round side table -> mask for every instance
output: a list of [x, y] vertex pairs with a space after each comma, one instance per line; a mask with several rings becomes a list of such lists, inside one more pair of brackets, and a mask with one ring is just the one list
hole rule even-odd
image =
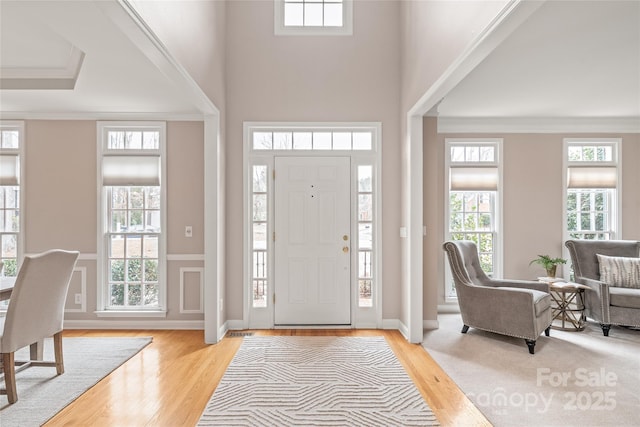
[[552, 323], [551, 328], [559, 330], [570, 331], [582, 331], [585, 327], [586, 317], [584, 313], [585, 308], [584, 303], [584, 292], [588, 287], [581, 284], [570, 282], [563, 282], [554, 282], [549, 284], [552, 301]]

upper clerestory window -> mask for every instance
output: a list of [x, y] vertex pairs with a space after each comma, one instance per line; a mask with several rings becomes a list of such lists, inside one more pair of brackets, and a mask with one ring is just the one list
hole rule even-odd
[[275, 35], [352, 35], [353, 0], [274, 0]]

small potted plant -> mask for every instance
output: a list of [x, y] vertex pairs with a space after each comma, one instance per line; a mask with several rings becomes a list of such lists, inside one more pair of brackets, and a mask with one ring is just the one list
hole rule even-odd
[[562, 258], [552, 258], [548, 255], [538, 255], [538, 257], [531, 261], [529, 264], [530, 265], [535, 263], [540, 265], [546, 270], [547, 276], [552, 278], [556, 277], [557, 265], [562, 264], [566, 264], [567, 260]]

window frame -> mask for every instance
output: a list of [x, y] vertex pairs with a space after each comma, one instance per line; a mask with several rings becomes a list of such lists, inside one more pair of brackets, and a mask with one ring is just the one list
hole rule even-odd
[[[166, 149], [166, 122], [152, 121], [99, 121], [97, 125], [97, 170], [98, 200], [98, 218], [97, 309], [95, 313], [99, 317], [165, 317], [167, 312], [167, 214]], [[113, 187], [151, 187], [147, 185], [117, 185], [109, 186], [103, 184], [103, 160], [106, 156], [158, 156], [160, 160], [160, 230], [158, 234], [158, 261], [157, 268], [158, 290], [158, 306], [144, 307], [137, 306], [129, 308], [123, 307], [113, 308], [109, 307], [109, 239], [110, 233], [109, 202], [108, 197]], [[138, 131], [159, 131], [159, 149], [108, 149], [108, 132], [125, 130]]]
[[[607, 234], [610, 240], [619, 238], [622, 234], [621, 228], [622, 220], [621, 198], [622, 190], [622, 166], [621, 164], [622, 138], [563, 138], [563, 237], [563, 241], [574, 238], [570, 234], [575, 233], [585, 234], [584, 232], [592, 231], [599, 234], [599, 230], [581, 230], [577, 232], [570, 231], [568, 228], [569, 212], [568, 208], [570, 188], [569, 187], [569, 170], [572, 168], [613, 167], [616, 171], [616, 184], [615, 188], [610, 188], [598, 189], [592, 188], [576, 189], [581, 192], [594, 194], [603, 190], [609, 190], [609, 194], [604, 196], [608, 198], [609, 210], [609, 225], [608, 230], [601, 231], [601, 234]], [[593, 161], [573, 161], [569, 159], [569, 148], [579, 146], [585, 147], [590, 146], [608, 146], [612, 148], [612, 155], [611, 160]], [[568, 256], [567, 248], [563, 248], [564, 257]]]
[[[450, 186], [451, 172], [454, 167], [475, 168], [497, 168], [497, 189], [472, 191], [476, 195], [482, 193], [496, 193], [491, 196], [491, 201], [493, 205], [492, 216], [493, 257], [493, 272], [492, 277], [500, 279], [503, 275], [503, 213], [503, 139], [499, 138], [445, 138], [444, 144], [445, 148], [444, 153], [445, 172], [444, 187], [444, 241], [451, 240], [451, 193], [466, 192], [462, 190], [451, 191]], [[451, 150], [453, 146], [474, 147], [491, 146], [494, 150], [494, 161], [451, 161]], [[445, 303], [457, 303], [457, 297], [453, 288], [453, 279], [445, 257], [444, 262], [445, 277], [443, 290]]]
[[[284, 26], [286, 0], [274, 0], [274, 34], [277, 36], [349, 36], [353, 34], [353, 0], [342, 0], [343, 10], [343, 26]], [[306, 0], [300, 0], [302, 3]]]
[[[0, 154], [18, 155], [19, 181], [17, 186], [19, 189], [19, 200], [18, 207], [19, 211], [18, 224], [18, 232], [9, 234], [16, 234], [16, 275], [24, 257], [25, 216], [25, 206], [26, 206], [24, 194], [25, 186], [25, 168], [26, 164], [25, 153], [26, 151], [25, 125], [24, 121], [4, 120], [0, 120], [0, 131], [9, 130], [13, 130], [18, 131], [18, 149], [5, 149], [0, 146]], [[5, 278], [6, 264], [0, 273]]]

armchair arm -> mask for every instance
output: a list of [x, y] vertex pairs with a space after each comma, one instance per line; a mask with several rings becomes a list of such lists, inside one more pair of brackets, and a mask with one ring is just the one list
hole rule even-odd
[[608, 297], [609, 291], [609, 284], [598, 280], [577, 276], [579, 277], [575, 277], [576, 282], [588, 286], [592, 290], [597, 293], [599, 297], [606, 294]]
[[549, 293], [549, 284], [544, 282], [521, 280], [515, 280], [495, 279], [491, 279], [487, 284], [488, 286], [497, 287], [506, 287], [524, 289], [531, 289]]
[[586, 277], [576, 276], [574, 281], [589, 287], [589, 289], [585, 291], [585, 304], [587, 311], [587, 315], [602, 323], [607, 324], [611, 322], [610, 317], [609, 304], [610, 306], [609, 284], [598, 280], [592, 279]]
[[473, 286], [465, 290], [467, 301], [472, 302], [467, 304], [460, 303], [460, 310], [464, 324], [469, 326], [518, 337], [533, 339], [537, 337], [536, 330], [535, 307], [536, 295], [540, 295], [537, 290], [508, 287]]

